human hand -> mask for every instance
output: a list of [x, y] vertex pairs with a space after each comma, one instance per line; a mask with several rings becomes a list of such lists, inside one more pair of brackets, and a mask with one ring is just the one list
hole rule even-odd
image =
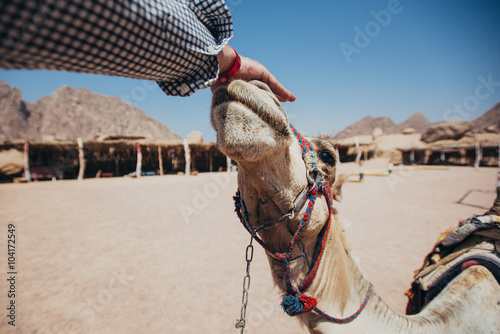
[[[295, 101], [296, 99], [295, 95], [282, 86], [275, 76], [270, 73], [265, 66], [256, 61], [246, 57], [240, 56], [241, 60], [241, 66], [239, 70], [235, 75], [231, 77], [231, 80], [238, 79], [247, 81], [252, 80], [258, 80], [267, 84], [276, 96], [280, 102]], [[228, 71], [234, 62], [236, 55], [235, 51], [231, 47], [227, 46], [217, 55], [219, 61], [220, 73], [224, 73]], [[222, 85], [219, 81], [211, 86], [212, 93], [213, 92]]]

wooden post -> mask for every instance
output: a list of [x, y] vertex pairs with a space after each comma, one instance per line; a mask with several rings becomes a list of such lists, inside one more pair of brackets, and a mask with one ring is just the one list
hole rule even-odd
[[479, 166], [481, 158], [480, 146], [479, 143], [476, 143], [475, 146], [475, 158], [474, 169], [477, 170], [479, 169]]
[[117, 155], [115, 158], [115, 176], [119, 176], [120, 175], [119, 162], [120, 158], [118, 154]]
[[79, 169], [78, 178], [77, 178], [79, 181], [83, 180], [85, 172], [86, 163], [84, 158], [83, 143], [82, 139], [80, 138], [77, 139], [78, 144], [79, 154]]
[[424, 157], [422, 162], [421, 163], [421, 164], [426, 165], [429, 163], [430, 158], [432, 154], [432, 151], [428, 149], [427, 148], [424, 152]]
[[163, 147], [159, 146], [158, 147], [159, 170], [160, 175], [164, 175], [163, 164], [162, 152], [162, 148]]
[[141, 177], [142, 171], [142, 154], [141, 147], [139, 143], [140, 142], [136, 142], [137, 157], [136, 172], [136, 177], [139, 178]]
[[183, 139], [183, 143], [185, 156], [185, 175], [188, 176], [190, 175], [191, 165], [191, 158], [190, 151], [187, 139]]
[[29, 143], [25, 141], [23, 149], [24, 166], [25, 176], [27, 181], [30, 182], [32, 181], [29, 163]]
[[360, 162], [362, 151], [361, 153], [358, 137], [356, 137], [354, 138], [356, 147], [357, 154], [355, 160], [355, 162], [359, 163], [359, 160]]

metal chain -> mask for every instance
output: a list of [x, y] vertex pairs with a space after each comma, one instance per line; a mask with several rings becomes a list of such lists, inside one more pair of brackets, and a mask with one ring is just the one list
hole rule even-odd
[[236, 329], [241, 329], [240, 333], [242, 334], [244, 333], [244, 329], [246, 325], [246, 309], [248, 302], [248, 297], [250, 286], [250, 265], [253, 259], [254, 249], [253, 245], [252, 245], [255, 234], [255, 231], [251, 236], [250, 242], [246, 249], [246, 260], [247, 264], [246, 267], [246, 271], [243, 282], [242, 304], [241, 309], [240, 315], [240, 319], [237, 319], [235, 326]]

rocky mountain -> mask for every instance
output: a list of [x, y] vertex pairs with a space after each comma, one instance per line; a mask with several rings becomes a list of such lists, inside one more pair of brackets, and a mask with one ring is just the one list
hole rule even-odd
[[454, 140], [458, 140], [473, 129], [471, 122], [464, 120], [456, 120], [458, 121], [438, 122], [433, 124], [426, 129], [422, 134], [421, 140], [426, 143], [434, 142], [440, 140], [445, 140], [449, 139]]
[[5, 81], [0, 80], [0, 140], [23, 138], [27, 136], [31, 137], [32, 133], [29, 133], [28, 124], [28, 120], [30, 117], [31, 113], [29, 109], [30, 105], [22, 99], [22, 94], [19, 88], [15, 87], [9, 87]]
[[414, 129], [406, 133], [424, 133], [432, 124], [422, 112], [418, 111], [411, 115], [403, 122], [396, 125], [390, 118], [382, 117], [374, 118], [369, 116], [365, 117], [359, 121], [352, 124], [337, 134], [333, 139], [341, 140], [349, 137], [365, 135], [371, 135], [381, 130], [383, 135], [392, 134], [401, 134], [407, 129]]
[[398, 125], [397, 128], [399, 133], [402, 133], [405, 129], [412, 128], [414, 129], [416, 133], [423, 133], [431, 124], [431, 123], [424, 114], [419, 111], [417, 111], [408, 117], [408, 119]]
[[500, 132], [500, 103], [497, 103], [494, 107], [479, 117], [475, 119], [471, 122], [474, 132]]
[[334, 138], [338, 140], [343, 139], [350, 137], [362, 135], [371, 135], [375, 128], [381, 128], [384, 134], [398, 133], [397, 126], [390, 118], [386, 117], [381, 117], [375, 118], [368, 116], [350, 125], [336, 135]]
[[162, 140], [171, 140], [180, 139], [181, 137], [173, 133], [162, 123], [146, 115], [144, 111], [128, 103], [117, 97], [100, 95], [85, 88], [72, 88], [64, 86], [55, 91], [51, 96], [44, 96], [34, 103], [30, 104], [24, 101], [18, 88], [8, 86], [6, 82], [0, 80], [0, 140], [13, 139], [40, 139], [44, 136], [53, 136], [60, 139], [74, 139], [80, 137], [84, 139], [90, 139], [100, 135], [135, 136], [144, 136]]

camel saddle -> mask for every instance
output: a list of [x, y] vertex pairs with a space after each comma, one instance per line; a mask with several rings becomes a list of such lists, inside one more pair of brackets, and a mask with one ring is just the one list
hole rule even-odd
[[481, 265], [486, 267], [495, 277], [500, 285], [500, 217], [497, 212], [490, 211], [483, 215], [474, 215], [459, 224], [457, 228], [448, 230], [440, 236], [433, 249], [425, 258], [422, 268], [416, 271], [412, 285], [406, 294], [409, 299], [406, 311], [408, 315], [419, 313], [425, 306], [445, 288], [447, 284], [463, 271], [474, 265]]

